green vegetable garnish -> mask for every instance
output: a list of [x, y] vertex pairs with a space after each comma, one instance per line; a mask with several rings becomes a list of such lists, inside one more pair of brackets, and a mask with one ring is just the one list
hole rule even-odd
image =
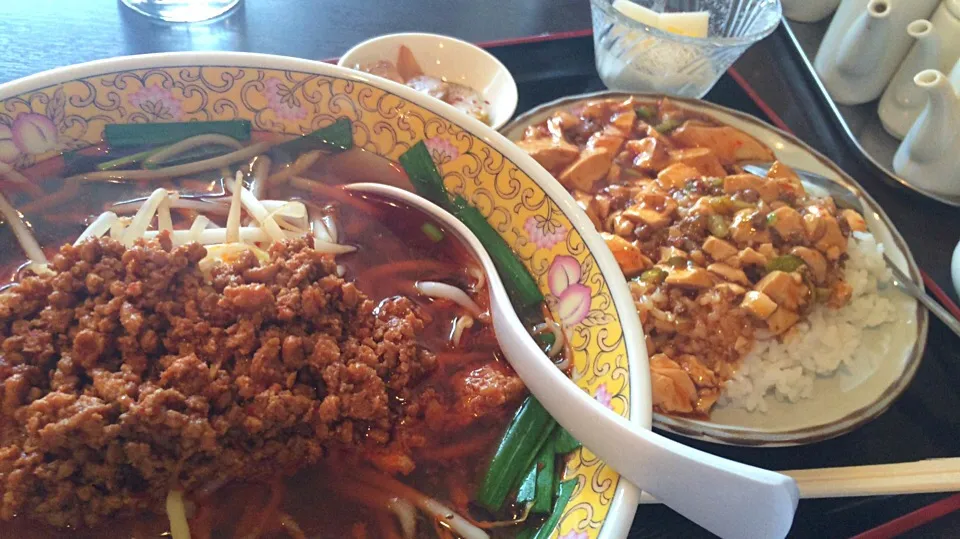
[[670, 132], [678, 127], [682, 124], [682, 120], [678, 119], [668, 118], [659, 123], [653, 128], [660, 133], [665, 134]]
[[352, 122], [347, 118], [340, 118], [332, 124], [292, 140], [276, 145], [270, 149], [270, 153], [286, 160], [291, 161], [300, 154], [313, 150], [323, 150], [333, 152], [345, 151], [353, 147]]
[[96, 169], [102, 171], [115, 169], [133, 165], [141, 162], [163, 149], [164, 148], [156, 148], [148, 150], [142, 151], [112, 160], [103, 162], [96, 165]]
[[652, 284], [659, 284], [663, 282], [668, 275], [668, 272], [660, 268], [655, 267], [645, 271], [640, 275], [640, 280], [645, 283]]
[[545, 514], [550, 512], [555, 490], [554, 481], [556, 455], [552, 438], [547, 440], [543, 445], [537, 455], [536, 461], [533, 466], [536, 470], [536, 489], [531, 512], [537, 514]]
[[429, 222], [425, 222], [421, 227], [421, 229], [428, 238], [435, 243], [442, 241], [444, 237], [444, 234], [442, 230], [434, 224]]
[[508, 427], [491, 462], [477, 495], [477, 501], [486, 508], [496, 511], [502, 507], [508, 494], [519, 482], [522, 474], [526, 474], [533, 463], [541, 447], [545, 444], [554, 428], [557, 424], [537, 400], [531, 396], [525, 400]]
[[157, 169], [166, 167], [179, 165], [196, 161], [208, 159], [229, 153], [235, 151], [234, 149], [226, 146], [216, 145], [207, 145], [189, 150], [175, 156], [165, 161], [157, 163], [150, 162], [145, 165], [145, 169]]
[[766, 269], [768, 272], [777, 271], [791, 272], [795, 271], [805, 264], [802, 258], [797, 256], [788, 254], [775, 257], [766, 264]]
[[421, 141], [414, 145], [399, 157], [399, 162], [406, 172], [417, 193], [435, 204], [449, 211], [450, 207], [449, 196], [445, 188], [441, 177], [425, 144]]
[[665, 262], [666, 265], [675, 269], [681, 269], [687, 266], [687, 259], [681, 256], [670, 256]]
[[562, 455], [572, 452], [581, 447], [581, 443], [575, 438], [565, 429], [561, 427], [557, 427], [554, 436], [554, 447], [557, 454]]
[[532, 539], [548, 539], [557, 525], [565, 507], [570, 500], [578, 484], [577, 479], [569, 479], [569, 480], [561, 482], [557, 490], [556, 499], [553, 509], [550, 515], [539, 529]]
[[543, 303], [544, 298], [533, 278], [500, 235], [496, 231], [479, 211], [471, 206], [462, 197], [458, 196], [452, 200], [452, 213], [474, 233], [490, 255], [502, 278], [513, 303], [521, 310]]
[[251, 131], [251, 122], [247, 120], [230, 120], [228, 121], [191, 122], [155, 123], [107, 124], [104, 129], [104, 137], [111, 148], [123, 148], [145, 146], [155, 146], [168, 145], [196, 135], [207, 134], [219, 134], [226, 135], [241, 141], [246, 141], [250, 139]]
[[656, 117], [656, 109], [652, 106], [636, 106], [634, 110], [637, 116], [641, 119], [648, 122]]
[[536, 484], [537, 472], [536, 465], [534, 465], [527, 474], [523, 480], [518, 490], [516, 500], [518, 504], [525, 504], [534, 500], [536, 489]]
[[771, 212], [766, 215], [766, 224], [769, 226], [773, 226], [776, 224], [777, 220], [777, 216], [775, 213]]
[[714, 214], [707, 216], [707, 228], [711, 235], [720, 238], [724, 238], [728, 236], [729, 232], [729, 227], [724, 216]]

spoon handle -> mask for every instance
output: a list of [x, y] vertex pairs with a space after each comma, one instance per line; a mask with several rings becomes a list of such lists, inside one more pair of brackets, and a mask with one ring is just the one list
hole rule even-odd
[[553, 417], [588, 449], [625, 478], [673, 509], [721, 538], [764, 539], [785, 537], [791, 526], [799, 497], [795, 481], [788, 476], [739, 463], [694, 449], [632, 424], [586, 395], [557, 369], [546, 372], [534, 363], [547, 360], [529, 335], [508, 330], [508, 314], [494, 310], [494, 325], [503, 352], [533, 394]]

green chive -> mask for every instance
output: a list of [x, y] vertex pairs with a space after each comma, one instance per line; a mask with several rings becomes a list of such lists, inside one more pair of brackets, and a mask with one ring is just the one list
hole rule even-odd
[[452, 202], [453, 209], [452, 213], [474, 233], [490, 255], [502, 278], [509, 294], [518, 310], [523, 310], [542, 303], [544, 298], [535, 281], [526, 268], [495, 229], [487, 222], [485, 217], [475, 208], [471, 206], [462, 197], [456, 196]]
[[575, 438], [565, 429], [559, 426], [554, 433], [554, 447], [557, 454], [562, 455], [572, 452], [581, 447], [581, 443]]
[[530, 470], [519, 487], [516, 499], [518, 504], [525, 504], [534, 500], [536, 490], [537, 470], [535, 465]]
[[399, 157], [399, 162], [406, 172], [417, 193], [427, 199], [441, 207], [449, 210], [450, 206], [448, 193], [445, 188], [441, 177], [425, 144], [421, 140]]
[[556, 454], [552, 439], [548, 439], [543, 445], [538, 453], [534, 466], [536, 470], [536, 489], [531, 512], [537, 514], [546, 514], [550, 512], [555, 491], [554, 482]]
[[425, 222], [421, 227], [421, 229], [426, 236], [435, 243], [442, 241], [444, 237], [444, 234], [442, 230], [434, 224], [429, 222]]
[[164, 148], [154, 148], [112, 160], [103, 162], [96, 165], [96, 169], [102, 171], [111, 170], [139, 163], [143, 161]]
[[552, 513], [550, 515], [539, 529], [532, 539], [548, 539], [558, 524], [561, 517], [566, 506], [569, 502], [578, 484], [577, 479], [572, 479], [561, 482], [556, 494], [556, 501], [554, 505]]
[[510, 491], [520, 482], [521, 474], [526, 474], [536, 458], [538, 452], [550, 435], [556, 423], [537, 400], [531, 396], [527, 398], [514, 417], [503, 436], [478, 492], [477, 501], [485, 507], [493, 511], [498, 511], [503, 505]]
[[104, 127], [104, 137], [111, 148], [124, 148], [150, 145], [154, 146], [167, 145], [201, 134], [223, 134], [241, 141], [249, 140], [251, 133], [251, 123], [247, 120], [232, 120], [228, 121], [154, 123], [109, 124]]
[[270, 153], [283, 158], [288, 161], [292, 161], [297, 156], [311, 150], [322, 150], [334, 152], [344, 151], [353, 147], [352, 122], [347, 118], [340, 118], [332, 124], [305, 135], [277, 145], [270, 149]]

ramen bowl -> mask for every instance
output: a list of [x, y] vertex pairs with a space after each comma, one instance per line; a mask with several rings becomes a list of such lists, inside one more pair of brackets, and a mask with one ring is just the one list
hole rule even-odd
[[[556, 319], [564, 323], [572, 357], [572, 382], [582, 388], [582, 399], [594, 399], [643, 428], [651, 426], [651, 403], [647, 358], [639, 322], [622, 274], [603, 241], [566, 191], [538, 164], [492, 129], [404, 86], [336, 66], [293, 58], [241, 53], [175, 53], [119, 58], [57, 69], [0, 86], [0, 170], [26, 170], [52, 156], [98, 144], [108, 124], [248, 119], [255, 133], [301, 135], [348, 117], [351, 122], [354, 146], [392, 161], [423, 140], [449, 191], [461, 195], [477, 208], [518, 256], [534, 278]], [[621, 479], [587, 450], [580, 448], [565, 459], [564, 479], [576, 479], [576, 487], [558, 522], [554, 534], [604, 539], [623, 537], [630, 526], [640, 494], [636, 488]], [[8, 226], [0, 229], [3, 256], [21, 256]], [[580, 296], [578, 308], [571, 311], [558, 310], [559, 298], [573, 289]], [[110, 183], [83, 183], [81, 189], [109, 189]], [[545, 360], [543, 369], [556, 368]]]

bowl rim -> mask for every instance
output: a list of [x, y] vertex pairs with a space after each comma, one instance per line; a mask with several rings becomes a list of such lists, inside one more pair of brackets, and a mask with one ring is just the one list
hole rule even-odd
[[[632, 29], [645, 31], [656, 37], [666, 39], [680, 43], [715, 48], [721, 48], [745, 45], [749, 46], [761, 40], [770, 34], [781, 24], [782, 16], [782, 6], [780, 0], [772, 0], [777, 12], [773, 23], [760, 29], [741, 36], [725, 37], [710, 37], [702, 38], [680, 35], [647, 25], [634, 20], [613, 7], [613, 0], [590, 0], [592, 9], [597, 8], [612, 11], [617, 23]], [[598, 40], [599, 34], [595, 31], [594, 35]]]
[[[910, 385], [919, 368], [928, 339], [930, 317], [928, 311], [915, 299], [916, 304], [917, 336], [900, 376], [883, 391], [875, 401], [823, 425], [769, 433], [759, 433], [740, 427], [721, 428], [713, 426], [710, 421], [676, 417], [658, 413], [654, 414], [654, 427], [692, 439], [706, 441], [722, 445], [750, 447], [786, 447], [810, 444], [837, 437], [862, 427], [885, 413]], [[541, 105], [520, 115], [500, 130], [506, 135], [531, 124], [533, 119], [550, 111], [588, 100], [635, 98], [646, 101], [667, 97], [677, 105], [705, 114], [712, 112], [724, 113], [773, 133], [803, 150], [835, 174], [845, 185], [853, 190], [864, 200], [866, 208], [876, 213], [878, 220], [886, 226], [896, 246], [902, 252], [906, 264], [905, 273], [919, 286], [923, 286], [922, 273], [908, 244], [883, 208], [857, 181], [826, 156], [796, 136], [769, 124], [750, 114], [701, 99], [669, 96], [660, 93], [626, 92], [611, 89], [563, 97]], [[956, 252], [960, 254], [960, 243]]]
[[[56, 68], [0, 84], [0, 100], [79, 79], [124, 71], [176, 67], [233, 67], [259, 69], [279, 69], [332, 77], [364, 83], [395, 95], [454, 123], [464, 131], [488, 144], [532, 179], [568, 218], [595, 259], [607, 285], [621, 323], [629, 370], [630, 392], [629, 422], [650, 430], [653, 419], [648, 360], [643, 331], [628, 286], [612, 254], [590, 220], [563, 186], [532, 158], [496, 130], [480, 121], [458, 111], [449, 105], [398, 83], [343, 67], [315, 60], [259, 53], [210, 51], [196, 52], [181, 51], [114, 57]], [[632, 523], [640, 498], [640, 488], [618, 476], [618, 484], [598, 536], [602, 539], [624, 538]], [[590, 396], [581, 390], [579, 398], [590, 400]]]
[[[365, 40], [351, 47], [337, 59], [336, 65], [342, 68], [359, 71], [346, 63], [349, 58], [365, 48], [383, 41], [407, 37], [424, 38], [434, 39], [448, 43], [454, 43], [465, 48], [473, 50], [480, 56], [493, 63], [501, 73], [505, 75], [510, 90], [507, 96], [509, 103], [507, 108], [509, 113], [504, 115], [500, 121], [490, 124], [491, 129], [498, 130], [508, 123], [515, 114], [519, 101], [519, 93], [516, 81], [509, 69], [498, 59], [488, 51], [472, 43], [447, 35], [424, 32], [398, 32], [379, 35]], [[485, 99], [491, 102], [499, 96], [490, 96], [484, 94]]]

